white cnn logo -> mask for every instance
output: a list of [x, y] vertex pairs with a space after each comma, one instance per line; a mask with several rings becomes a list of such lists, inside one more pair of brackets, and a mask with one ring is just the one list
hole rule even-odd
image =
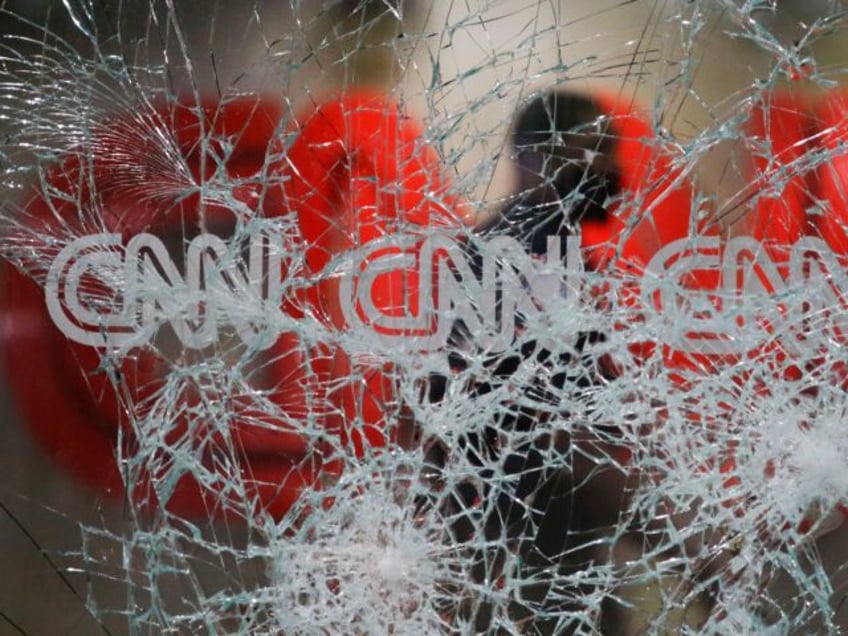
[[268, 298], [279, 301], [282, 244], [279, 234], [262, 232], [251, 237], [247, 263], [220, 238], [210, 234], [199, 235], [191, 241], [185, 254], [185, 278], [181, 275], [161, 239], [151, 234], [137, 234], [124, 248], [120, 234], [97, 234], [76, 239], [62, 250], [51, 265], [46, 284], [46, 301], [52, 319], [63, 333], [78, 343], [98, 347], [122, 347], [140, 345], [151, 338], [164, 322], [169, 322], [181, 343], [188, 348], [201, 349], [217, 341], [219, 325], [231, 325], [246, 344], [267, 346], [274, 342], [260, 337], [266, 328], [263, 320]]
[[[348, 345], [378, 354], [400, 350], [435, 351], [445, 348], [452, 328], [460, 319], [476, 346], [491, 353], [512, 348], [518, 322], [535, 325], [542, 339], [551, 338], [561, 345], [577, 337], [577, 324], [558, 320], [579, 310], [580, 298], [593, 289], [583, 272], [578, 237], [568, 237], [566, 259], [560, 258], [560, 237], [549, 237], [546, 260], [532, 259], [517, 240], [507, 236], [471, 240], [473, 245], [447, 234], [426, 236], [398, 234], [385, 237], [336, 257], [319, 279], [337, 281], [327, 302], [340, 308]], [[110, 348], [142, 346], [167, 322], [184, 348], [201, 349], [217, 342], [221, 327], [231, 328], [249, 347], [266, 349], [294, 319], [281, 310], [285, 290], [309, 288], [316, 281], [284, 280], [284, 237], [275, 229], [252, 233], [248, 245], [231, 245], [213, 234], [200, 234], [189, 243], [184, 254], [184, 277], [161, 240], [152, 234], [135, 235], [124, 247], [119, 234], [97, 234], [80, 238], [65, 247], [50, 266], [45, 298], [53, 321], [68, 338], [85, 345]], [[627, 300], [615, 306], [616, 319], [659, 320], [666, 345], [681, 352], [741, 356], [777, 338], [788, 353], [815, 350], [817, 339], [843, 343], [848, 337], [848, 305], [844, 292], [848, 287], [844, 264], [822, 239], [806, 237], [794, 244], [779, 263], [772, 260], [764, 246], [750, 237], [737, 237], [722, 243], [718, 237], [688, 237], [671, 242], [656, 253], [636, 280], [623, 273], [606, 281], [606, 292]], [[701, 286], [691, 281], [706, 274], [713, 282]]]
[[[823, 348], [834, 342], [844, 343], [848, 334], [848, 304], [845, 294], [848, 289], [845, 261], [836, 255], [823, 239], [805, 236], [790, 246], [773, 246], [782, 253], [779, 259], [773, 260], [764, 244], [751, 237], [739, 236], [723, 242], [716, 236], [700, 236], [672, 241], [654, 255], [639, 282], [641, 311], [648, 316], [655, 316], [668, 327], [664, 342], [673, 349], [684, 352], [720, 355], [744, 355], [777, 340], [787, 353], [799, 355]], [[705, 274], [713, 278], [713, 285], [693, 285], [692, 281]]]
[[[110, 348], [139, 346], [150, 340], [162, 325], [169, 323], [183, 347], [199, 350], [216, 342], [222, 326], [232, 326], [244, 343], [261, 349], [269, 346], [291, 320], [281, 311], [284, 289], [306, 288], [315, 281], [283, 280], [283, 240], [278, 232], [266, 231], [251, 236], [246, 263], [240, 251], [212, 234], [202, 234], [191, 240], [184, 255], [185, 277], [160, 239], [152, 234], [138, 234], [124, 247], [119, 234], [98, 234], [79, 238], [66, 246], [50, 266], [46, 287], [46, 300], [52, 320], [68, 338], [88, 346]], [[462, 320], [478, 345], [493, 352], [508, 350], [513, 341], [517, 315], [536, 317], [577, 306], [577, 288], [566, 288], [565, 281], [580, 281], [579, 239], [568, 240], [569, 262], [578, 266], [566, 273], [560, 256], [559, 239], [552, 239], [546, 263], [531, 258], [516, 240], [504, 236], [477, 243], [479, 279], [464, 242], [449, 236], [393, 235], [338, 256], [319, 279], [338, 281], [336, 297], [326, 300], [339, 307], [346, 322], [345, 331], [358, 338], [363, 347], [436, 351], [446, 346], [454, 322]], [[419, 283], [413, 288], [403, 285], [377, 292], [382, 275], [400, 274], [400, 282], [414, 269]]]

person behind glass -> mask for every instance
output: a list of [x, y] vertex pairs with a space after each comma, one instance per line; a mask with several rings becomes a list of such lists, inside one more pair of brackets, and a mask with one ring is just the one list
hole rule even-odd
[[[486, 536], [516, 540], [530, 560], [540, 566], [566, 551], [591, 544], [585, 532], [614, 526], [620, 514], [626, 479], [627, 448], [616, 444], [616, 428], [579, 421], [594, 410], [592, 387], [614, 381], [621, 371], [604, 350], [605, 334], [589, 329], [578, 334], [574, 345], [552, 352], [527, 333], [522, 316], [517, 315], [514, 347], [500, 355], [482, 351], [464, 324], [456, 323], [449, 341], [448, 357], [456, 379], [434, 377], [430, 386], [430, 401], [444, 400], [448, 382], [467, 381], [468, 398], [487, 403], [486, 396], [532, 368], [531, 381], [523, 383], [513, 404], [496, 410], [486, 423], [463, 436], [464, 451], [482, 468], [498, 461], [509, 479], [501, 480], [500, 492], [480, 492], [470, 484], [458, 488], [457, 509], [468, 509], [475, 498], [498, 497], [486, 522]], [[480, 242], [505, 234], [518, 241], [533, 259], [546, 259], [551, 237], [560, 242], [559, 253], [567, 266], [567, 237], [579, 237], [583, 270], [598, 273], [644, 268], [660, 246], [688, 231], [691, 191], [687, 182], [680, 185], [646, 118], [620, 98], [554, 90], [533, 98], [518, 111], [508, 143], [515, 162], [516, 190], [503, 207], [473, 229]], [[477, 277], [482, 277], [482, 260], [473, 240], [467, 245]], [[575, 552], [572, 563], [591, 558], [586, 547]], [[581, 413], [561, 408], [563, 394]], [[476, 356], [485, 359], [483, 374], [472, 362]], [[551, 446], [561, 460], [550, 466]], [[662, 196], [664, 200], [648, 214], [644, 211]], [[645, 215], [645, 222], [632, 223], [632, 215]]]

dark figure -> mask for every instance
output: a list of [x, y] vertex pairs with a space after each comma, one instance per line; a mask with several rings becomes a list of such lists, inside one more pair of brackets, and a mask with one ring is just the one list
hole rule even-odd
[[[555, 629], [556, 620], [537, 617], [537, 612], [580, 608], [553, 607], [549, 595], [557, 576], [585, 568], [597, 555], [596, 549], [587, 547], [601, 529], [616, 522], [618, 505], [605, 512], [613, 518], [599, 519], [597, 509], [598, 488], [592, 486], [598, 466], [583, 453], [574, 452], [573, 430], [587, 427], [573, 426], [575, 415], [559, 408], [562, 391], [586, 393], [582, 413], [592, 411], [589, 387], [613, 379], [614, 374], [593, 351], [592, 345], [602, 340], [602, 333], [581, 333], [571, 351], [552, 353], [522, 334], [522, 316], [516, 318], [516, 337], [512, 349], [496, 356], [479, 350], [464, 324], [456, 323], [449, 344], [449, 363], [466, 385], [469, 399], [478, 400], [509, 381], [525, 365], [532, 365], [532, 381], [519, 388], [524, 398], [500, 408], [486, 426], [464, 433], [459, 449], [434, 449], [434, 453], [464, 452], [480, 468], [479, 483], [487, 484], [485, 493], [472, 483], [461, 485], [454, 494], [452, 516], [457, 520], [454, 531], [459, 541], [471, 536], [483, 525], [486, 538], [519, 553], [534, 581], [522, 593], [522, 602], [514, 608], [513, 620], [529, 622], [542, 633]], [[510, 139], [518, 170], [517, 192], [498, 213], [474, 229], [482, 239], [503, 233], [514, 237], [533, 257], [546, 255], [549, 236], [560, 237], [560, 253], [566, 258], [565, 238], [579, 233], [584, 219], [606, 220], [610, 200], [620, 192], [615, 162], [615, 136], [610, 133], [610, 119], [592, 98], [558, 91], [534, 99], [520, 111]], [[480, 554], [480, 576], [491, 576], [504, 554]], [[485, 605], [467, 609], [479, 629], [487, 629], [491, 617]], [[442, 401], [449, 378], [432, 377], [429, 400]], [[477, 276], [481, 276], [480, 257], [470, 243], [468, 248]], [[485, 359], [485, 373], [468, 373], [481, 356]], [[476, 515], [474, 502], [483, 500], [484, 519]], [[493, 480], [493, 464], [501, 478]]]

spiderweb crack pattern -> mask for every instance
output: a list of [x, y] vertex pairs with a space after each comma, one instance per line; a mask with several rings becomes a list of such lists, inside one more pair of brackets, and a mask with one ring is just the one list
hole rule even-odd
[[[841, 2], [536, 1], [248, 3], [62, 1], [43, 12], [16, 2], [0, 3], [0, 133], [3, 362], [19, 423], [55, 463], [45, 469], [92, 490], [99, 518], [55, 504], [20, 479], [3, 489], [3, 513], [74, 597], [92, 633], [360, 634], [841, 633], [844, 556], [838, 549], [848, 489], [845, 330], [848, 103], [842, 85], [845, 12]], [[23, 634], [59, 629], [1, 599], [0, 622]], [[58, 547], [41, 538], [50, 523], [69, 529]]]

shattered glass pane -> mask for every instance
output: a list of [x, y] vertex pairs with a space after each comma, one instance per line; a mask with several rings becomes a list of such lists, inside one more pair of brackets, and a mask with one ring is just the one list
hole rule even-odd
[[0, 456], [0, 632], [30, 634], [493, 634], [840, 633], [848, 623], [844, 600], [848, 501], [848, 356], [848, 89], [844, 88], [846, 8], [838, 1], [560, 0], [202, 2], [198, 0], [0, 0], [0, 358], [4, 372]]

